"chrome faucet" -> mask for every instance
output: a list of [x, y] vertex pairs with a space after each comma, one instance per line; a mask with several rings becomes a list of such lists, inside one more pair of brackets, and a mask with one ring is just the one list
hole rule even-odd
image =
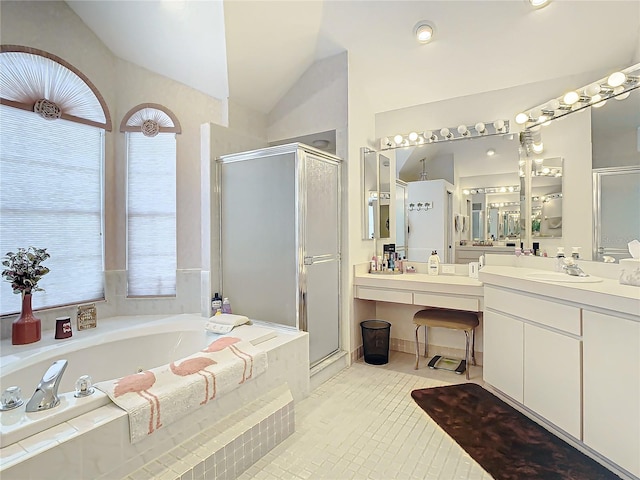
[[588, 275], [575, 263], [570, 263], [572, 264], [567, 264], [563, 265], [563, 269], [568, 275], [582, 277], [587, 277]]
[[40, 381], [33, 395], [26, 405], [26, 412], [36, 412], [53, 408], [57, 406], [60, 401], [57, 395], [59, 385], [68, 363], [67, 360], [56, 360], [47, 370]]

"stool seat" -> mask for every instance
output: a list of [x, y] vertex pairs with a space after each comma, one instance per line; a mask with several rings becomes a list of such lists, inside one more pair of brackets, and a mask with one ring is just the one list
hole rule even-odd
[[479, 325], [479, 321], [476, 313], [471, 312], [447, 310], [435, 309], [426, 309], [416, 313], [413, 320], [416, 325], [423, 326], [438, 327], [465, 330], [471, 330]]
[[475, 365], [475, 329], [479, 324], [478, 313], [474, 312], [432, 308], [419, 311], [414, 315], [413, 321], [416, 326], [415, 338], [416, 340], [416, 363], [415, 368], [417, 371], [419, 364], [419, 343], [418, 332], [420, 327], [424, 327], [424, 354], [427, 358], [427, 347], [428, 343], [427, 334], [427, 327], [435, 327], [455, 329], [464, 331], [466, 340], [465, 349], [465, 362], [466, 378], [469, 379], [469, 368], [470, 364]]

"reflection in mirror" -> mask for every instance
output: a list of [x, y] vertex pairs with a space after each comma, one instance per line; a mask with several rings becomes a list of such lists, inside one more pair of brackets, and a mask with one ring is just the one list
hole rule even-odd
[[391, 163], [389, 158], [372, 150], [361, 148], [362, 172], [363, 214], [363, 239], [390, 238], [390, 212], [391, 204], [390, 181]]
[[395, 239], [396, 247], [396, 252], [398, 252], [401, 257], [406, 257], [407, 214], [407, 183], [400, 180], [396, 180], [396, 200], [395, 205], [396, 227], [396, 235]]
[[531, 164], [531, 231], [533, 237], [562, 238], [562, 202], [563, 198], [562, 187], [563, 170], [562, 157], [552, 158], [536, 158]]
[[362, 186], [364, 211], [363, 212], [363, 239], [370, 239], [375, 238], [376, 231], [375, 226], [377, 222], [376, 214], [378, 197], [378, 157], [376, 152], [364, 148], [361, 149], [362, 165]]
[[[411, 186], [425, 180], [443, 180], [454, 185], [458, 194], [448, 213], [447, 225], [450, 229], [452, 243], [458, 246], [463, 245], [472, 246], [474, 241], [485, 243], [493, 235], [497, 245], [508, 245], [519, 240], [519, 186], [518, 158], [519, 142], [517, 136], [508, 134], [444, 142], [438, 142], [396, 150], [396, 162], [397, 176], [408, 183], [408, 192], [412, 191]], [[495, 204], [493, 208], [491, 224], [488, 220], [490, 204]], [[444, 203], [440, 201], [433, 204], [434, 211]], [[409, 236], [418, 231], [412, 228]], [[505, 190], [500, 192], [502, 186]]]

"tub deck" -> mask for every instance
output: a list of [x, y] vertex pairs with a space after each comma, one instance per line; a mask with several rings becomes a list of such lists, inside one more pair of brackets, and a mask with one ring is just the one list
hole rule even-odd
[[[160, 457], [177, 446], [199, 434], [224, 417], [232, 414], [277, 388], [285, 388], [296, 401], [309, 395], [308, 346], [308, 333], [270, 328], [256, 325], [241, 325], [228, 334], [249, 341], [267, 352], [268, 368], [263, 375], [220, 398], [187, 415], [176, 423], [158, 431], [135, 445], [130, 445], [127, 414], [100, 392], [82, 400], [92, 399], [95, 404], [87, 411], [51, 426], [40, 432], [0, 449], [0, 470], [3, 480], [33, 478], [45, 471], [53, 478], [122, 478], [154, 459]], [[119, 317], [112, 324], [106, 319], [99, 323], [98, 328], [88, 333], [97, 340], [133, 320], [145, 324], [167, 328], [175, 326], [176, 317], [182, 323], [190, 316], [180, 315], [171, 318], [155, 316]], [[9, 365], [15, 361], [29, 361], [30, 356], [18, 347], [9, 351], [3, 361]], [[42, 341], [36, 348], [38, 354], [60, 347], [59, 341]], [[203, 329], [205, 319], [193, 314], [190, 321], [199, 321]], [[220, 335], [206, 332], [206, 341], [210, 342]], [[55, 416], [57, 408], [35, 415]], [[60, 396], [66, 402], [70, 398], [77, 401], [70, 392]], [[81, 337], [74, 332], [72, 339]], [[27, 399], [31, 392], [23, 392]]]

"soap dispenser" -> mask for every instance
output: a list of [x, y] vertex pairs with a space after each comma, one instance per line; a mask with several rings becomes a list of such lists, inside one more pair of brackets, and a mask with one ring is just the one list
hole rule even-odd
[[564, 249], [563, 247], [557, 247], [556, 260], [555, 269], [557, 272], [561, 272], [565, 263], [564, 262], [565, 258]]
[[438, 255], [436, 250], [434, 250], [428, 260], [428, 274], [431, 275], [438, 275], [439, 273], [439, 269], [440, 259]]

